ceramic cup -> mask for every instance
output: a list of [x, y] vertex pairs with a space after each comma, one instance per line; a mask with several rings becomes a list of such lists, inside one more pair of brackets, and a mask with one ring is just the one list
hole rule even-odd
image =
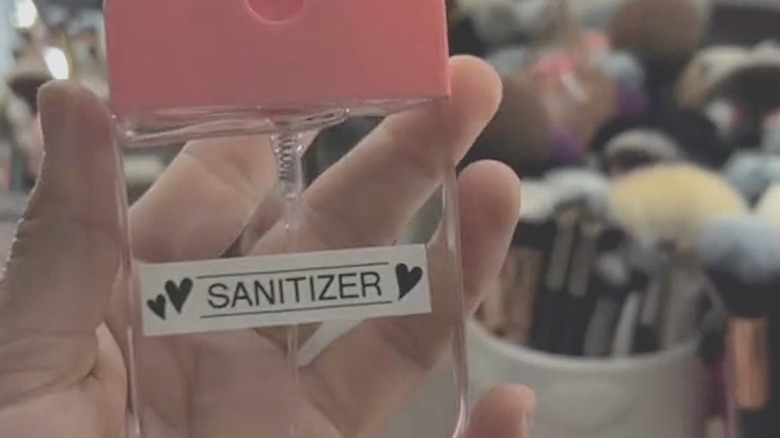
[[540, 438], [704, 438], [707, 392], [705, 369], [697, 354], [698, 341], [694, 339], [661, 353], [626, 358], [606, 359], [569, 358], [533, 351], [513, 345], [496, 338], [476, 323], [471, 323], [468, 332], [469, 371], [472, 397], [476, 400], [489, 389], [502, 383], [526, 384], [537, 392], [537, 407], [532, 437]]

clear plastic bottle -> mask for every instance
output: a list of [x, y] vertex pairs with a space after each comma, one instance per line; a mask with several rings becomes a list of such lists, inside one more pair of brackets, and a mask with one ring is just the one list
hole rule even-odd
[[[312, 132], [337, 125], [349, 117], [391, 114], [449, 97], [445, 0], [105, 0], [106, 26], [111, 102], [121, 141], [129, 148], [188, 144], [154, 186], [129, 213], [128, 298], [128, 348], [132, 403], [131, 436], [149, 438], [329, 438], [425, 436], [462, 437], [467, 419], [463, 311], [454, 164], [442, 156], [443, 184], [402, 196], [395, 175], [376, 176], [383, 168], [359, 170], [342, 160], [327, 169], [311, 169], [303, 159]], [[447, 382], [438, 382], [433, 402], [413, 402], [427, 376], [450, 366]]]

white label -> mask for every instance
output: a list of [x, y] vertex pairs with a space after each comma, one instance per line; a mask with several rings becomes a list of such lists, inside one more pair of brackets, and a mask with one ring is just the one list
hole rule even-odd
[[142, 265], [140, 271], [140, 287], [143, 304], [142, 316], [145, 336], [154, 336], [241, 329], [320, 322], [331, 320], [359, 319], [429, 313], [431, 308], [425, 245], [404, 245], [389, 247], [345, 250], [186, 262]]

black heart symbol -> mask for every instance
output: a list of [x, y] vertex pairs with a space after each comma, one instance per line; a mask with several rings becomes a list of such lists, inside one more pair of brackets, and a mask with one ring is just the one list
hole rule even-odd
[[422, 269], [419, 267], [414, 267], [411, 271], [406, 264], [401, 263], [397, 265], [395, 269], [397, 280], [399, 287], [399, 300], [405, 297], [418, 283], [422, 277]]
[[188, 278], [184, 278], [178, 285], [173, 281], [170, 280], [165, 283], [165, 288], [172, 305], [176, 309], [177, 313], [181, 313], [183, 306], [192, 290], [193, 284], [192, 280]]
[[147, 300], [147, 305], [151, 311], [155, 313], [159, 317], [164, 320], [166, 319], [166, 299], [164, 295], [158, 294], [154, 300], [151, 299]]

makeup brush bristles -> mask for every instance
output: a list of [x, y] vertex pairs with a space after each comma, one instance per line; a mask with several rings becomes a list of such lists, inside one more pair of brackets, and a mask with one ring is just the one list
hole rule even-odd
[[650, 68], [649, 74], [662, 81], [673, 79], [694, 54], [704, 35], [706, 26], [706, 17], [696, 3], [690, 0], [632, 0], [624, 4], [618, 11], [611, 24], [610, 34], [615, 48], [633, 53]]
[[537, 92], [529, 81], [516, 75], [503, 78], [503, 97], [496, 114], [480, 136], [462, 164], [484, 159], [493, 159], [505, 163], [521, 176], [530, 176], [534, 174], [541, 174], [547, 165], [551, 153], [550, 148], [554, 139], [554, 129], [550, 118]]
[[606, 177], [599, 173], [584, 169], [576, 168], [568, 168], [548, 172], [545, 180], [556, 193], [556, 205], [560, 206], [577, 204], [583, 207], [593, 214], [602, 217], [606, 216], [607, 211], [606, 196], [609, 190], [609, 182]]
[[704, 227], [698, 239], [697, 252], [700, 261], [730, 312], [742, 316], [761, 314], [767, 311], [768, 299], [771, 293], [776, 293], [771, 289], [780, 279], [780, 234], [766, 221], [753, 215], [728, 215], [713, 220]]
[[736, 215], [715, 219], [705, 227], [698, 241], [697, 253], [706, 274], [729, 314], [727, 343], [729, 350], [735, 407], [739, 409], [737, 419], [739, 423], [741, 438], [769, 437], [770, 414], [767, 408], [770, 402], [770, 375], [769, 314], [772, 302], [780, 287], [780, 236], [771, 224], [756, 216], [748, 215]]
[[755, 203], [772, 183], [780, 180], [780, 157], [763, 154], [750, 153], [746, 152], [733, 155], [723, 170], [728, 181], [738, 189], [751, 204]]
[[637, 129], [620, 134], [610, 141], [604, 148], [603, 159], [609, 170], [610, 174], [621, 174], [646, 166], [662, 162], [680, 161], [683, 157], [682, 151], [676, 142], [661, 132], [652, 130]]
[[754, 214], [762, 218], [771, 224], [780, 233], [780, 183], [775, 183], [768, 187], [758, 202], [754, 209]]
[[677, 250], [687, 250], [692, 248], [699, 233], [708, 220], [722, 216], [747, 212], [747, 205], [743, 197], [717, 174], [693, 165], [676, 163], [657, 165], [637, 170], [616, 180], [612, 186], [608, 197], [609, 209], [614, 220], [623, 227], [641, 244], [656, 248], [660, 245], [673, 244]]

